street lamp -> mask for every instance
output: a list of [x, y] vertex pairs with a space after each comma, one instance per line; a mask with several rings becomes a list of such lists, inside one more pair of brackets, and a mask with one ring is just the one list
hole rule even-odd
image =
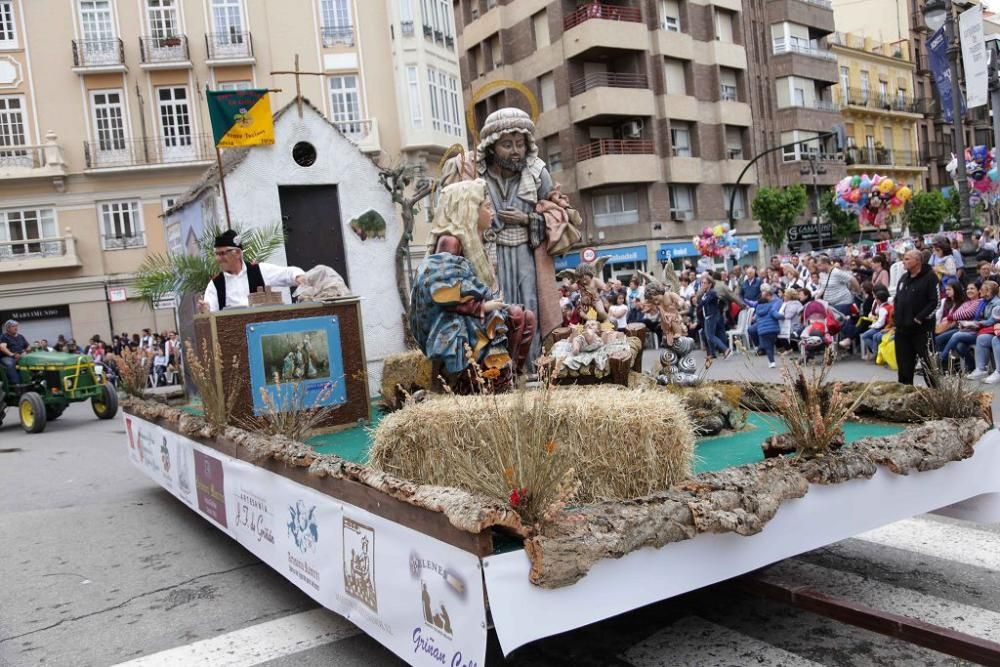
[[968, 182], [965, 166], [965, 145], [964, 128], [961, 110], [961, 91], [958, 65], [961, 47], [956, 35], [952, 10], [952, 0], [927, 0], [923, 10], [925, 24], [934, 33], [943, 26], [948, 46], [947, 52], [949, 65], [952, 105], [953, 138], [957, 162], [957, 183], [960, 207], [960, 228], [964, 230], [971, 228]]

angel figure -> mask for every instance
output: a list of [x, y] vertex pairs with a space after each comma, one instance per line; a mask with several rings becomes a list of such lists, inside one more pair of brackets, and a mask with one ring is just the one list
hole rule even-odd
[[645, 288], [644, 297], [645, 301], [644, 308], [647, 312], [655, 312], [659, 314], [664, 347], [660, 361], [666, 373], [658, 376], [657, 380], [662, 384], [689, 384], [696, 381], [696, 364], [692, 355], [694, 348], [694, 340], [688, 336], [688, 329], [684, 321], [683, 312], [687, 304], [679, 294], [680, 283], [669, 262], [664, 270], [664, 278], [661, 280], [647, 273], [640, 272], [649, 282]]
[[602, 322], [606, 321], [608, 317], [604, 302], [600, 295], [606, 287], [602, 279], [603, 269], [609, 258], [604, 256], [599, 258], [593, 263], [582, 263], [574, 269], [565, 269], [556, 275], [559, 280], [567, 279], [577, 286], [581, 296], [587, 295], [597, 314], [598, 321]]

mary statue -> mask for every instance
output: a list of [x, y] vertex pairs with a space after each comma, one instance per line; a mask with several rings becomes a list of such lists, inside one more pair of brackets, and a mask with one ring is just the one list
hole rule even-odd
[[508, 377], [521, 369], [527, 360], [535, 329], [535, 318], [533, 312], [502, 302], [496, 279], [482, 241], [482, 233], [490, 228], [494, 213], [484, 180], [477, 180], [455, 182], [443, 189], [432, 227], [428, 254], [417, 269], [411, 293], [411, 326], [415, 339], [428, 358], [440, 361], [448, 375], [461, 375], [473, 361], [485, 370], [495, 369], [498, 375]]

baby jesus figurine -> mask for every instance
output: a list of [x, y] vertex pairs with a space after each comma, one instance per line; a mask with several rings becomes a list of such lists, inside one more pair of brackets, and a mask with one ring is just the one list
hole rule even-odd
[[572, 354], [577, 355], [583, 352], [592, 352], [598, 349], [604, 344], [601, 335], [599, 323], [595, 320], [589, 320], [584, 326], [582, 332], [574, 336], [572, 340]]
[[631, 360], [632, 351], [624, 333], [609, 329], [592, 319], [578, 329], [570, 338], [558, 341], [554, 344], [550, 352], [551, 357], [559, 361], [564, 368], [573, 371], [580, 371], [586, 367], [591, 367], [595, 376], [602, 377], [608, 373], [610, 359]]
[[660, 286], [651, 284], [646, 286], [644, 310], [650, 313], [655, 312], [659, 313], [662, 334], [667, 347], [672, 347], [676, 337], [687, 336], [688, 332], [682, 313], [686, 308], [686, 303], [681, 296]]

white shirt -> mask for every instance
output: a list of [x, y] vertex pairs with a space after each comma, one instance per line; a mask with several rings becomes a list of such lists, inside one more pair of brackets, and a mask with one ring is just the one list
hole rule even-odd
[[[226, 292], [226, 308], [243, 307], [249, 306], [249, 283], [245, 263], [239, 274], [224, 273]], [[302, 269], [292, 266], [284, 267], [260, 261], [259, 265], [265, 286], [284, 287], [290, 287], [296, 285], [296, 278], [305, 273]], [[204, 294], [203, 300], [207, 303], [211, 313], [219, 310], [219, 304], [218, 297], [214, 282], [209, 282]]]

